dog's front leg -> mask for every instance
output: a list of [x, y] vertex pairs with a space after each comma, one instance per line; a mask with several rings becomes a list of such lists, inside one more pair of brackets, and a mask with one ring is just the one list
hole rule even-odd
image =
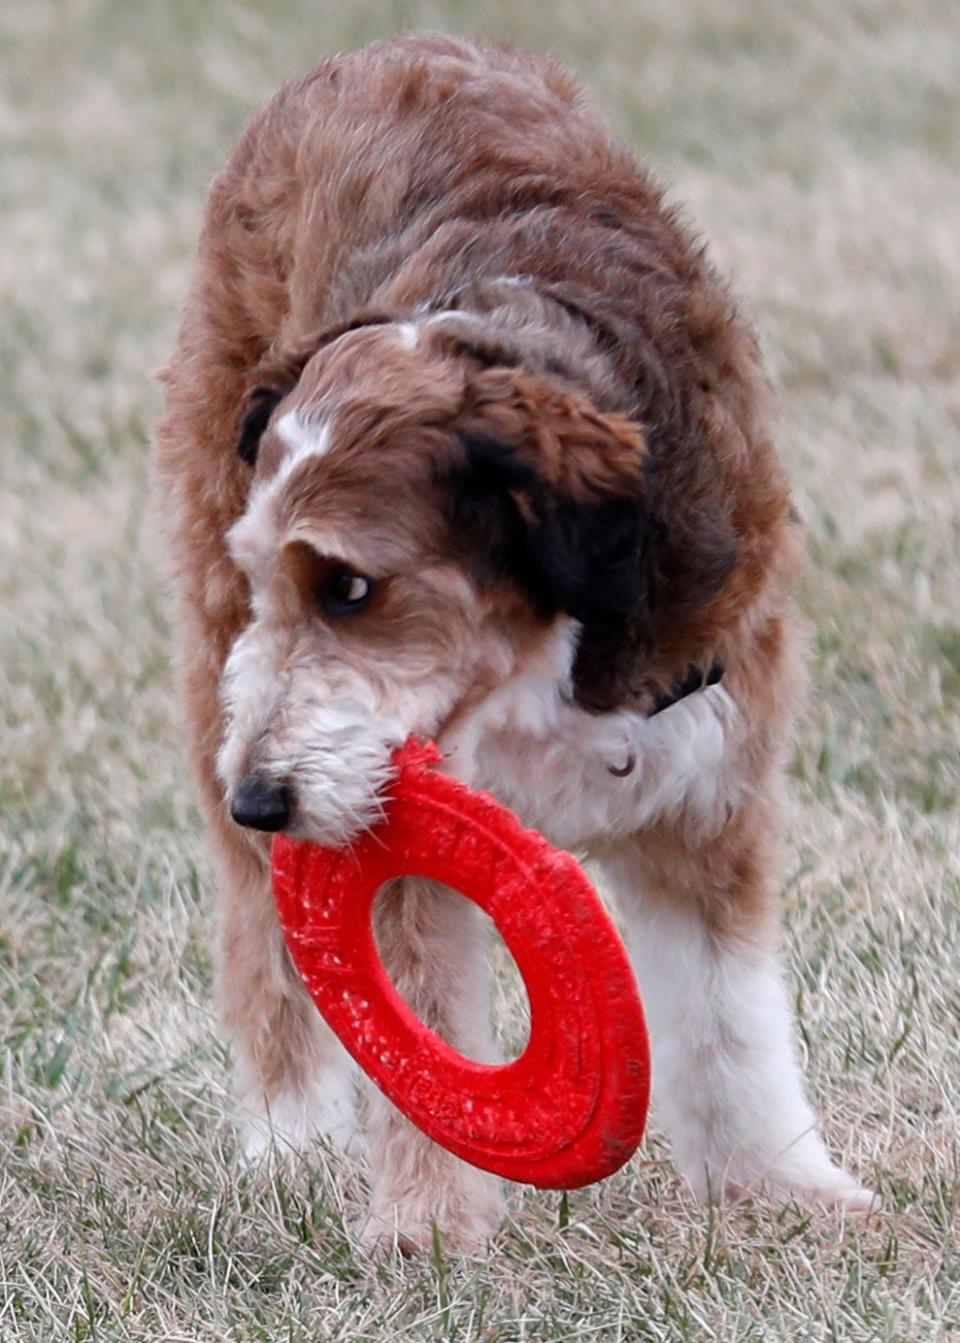
[[793, 1021], [776, 948], [777, 922], [761, 853], [751, 851], [749, 842], [733, 851], [675, 853], [673, 861], [645, 861], [642, 836], [609, 855], [604, 866], [622, 909], [651, 1034], [655, 1116], [671, 1143], [675, 1163], [700, 1198], [734, 1196], [748, 1188], [765, 1188], [772, 1196], [864, 1214], [874, 1206], [874, 1196], [829, 1158], [807, 1101], [793, 1040]]
[[239, 1138], [245, 1155], [254, 1160], [274, 1145], [278, 1152], [300, 1150], [315, 1137], [326, 1137], [342, 1148], [348, 1148], [354, 1132], [354, 1064], [316, 1010], [289, 956], [278, 921], [267, 866], [235, 841], [222, 860], [218, 986], [221, 1015], [233, 1048], [238, 1109]]
[[[419, 1018], [456, 1049], [473, 1058], [491, 1062], [494, 1053], [490, 1035], [486, 953], [478, 911], [467, 899], [436, 883], [412, 876], [393, 883], [380, 894], [375, 912], [379, 951], [398, 991]], [[429, 1247], [435, 1224], [448, 1247], [463, 1250], [482, 1245], [498, 1227], [503, 1210], [498, 1179], [462, 1162], [427, 1138], [378, 1092], [371, 1089], [368, 1124], [368, 1141], [373, 1185], [370, 1217], [364, 1237], [368, 1244], [395, 1243], [407, 1251]]]

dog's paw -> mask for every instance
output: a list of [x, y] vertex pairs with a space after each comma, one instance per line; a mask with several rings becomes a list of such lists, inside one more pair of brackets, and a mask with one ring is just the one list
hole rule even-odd
[[799, 1147], [804, 1150], [786, 1153], [763, 1168], [755, 1157], [751, 1160], [733, 1157], [722, 1163], [703, 1163], [700, 1178], [688, 1175], [688, 1181], [701, 1201], [713, 1200], [727, 1205], [755, 1194], [783, 1205], [792, 1201], [814, 1210], [839, 1212], [848, 1216], [867, 1217], [879, 1212], [881, 1207], [879, 1197], [861, 1184], [847, 1171], [831, 1162], [819, 1138], [811, 1133]]
[[779, 1174], [776, 1170], [770, 1172], [762, 1183], [764, 1187], [778, 1202], [793, 1200], [814, 1210], [842, 1213], [849, 1217], [866, 1218], [882, 1212], [882, 1205], [878, 1195], [858, 1182], [855, 1177], [841, 1167], [831, 1165], [827, 1168], [812, 1171], [806, 1179], [792, 1170]]
[[325, 1139], [339, 1150], [352, 1155], [357, 1155], [358, 1140], [355, 1123], [355, 1102], [352, 1087], [335, 1084], [322, 1089], [318, 1087], [304, 1093], [281, 1093], [270, 1099], [261, 1096], [241, 1101], [236, 1116], [237, 1133], [240, 1150], [246, 1163], [255, 1163], [271, 1152], [281, 1155], [301, 1152], [317, 1139]]
[[430, 1251], [438, 1234], [442, 1251], [460, 1254], [482, 1251], [499, 1227], [504, 1210], [499, 1181], [487, 1174], [471, 1168], [464, 1168], [464, 1174], [453, 1182], [440, 1187], [406, 1192], [401, 1197], [392, 1197], [389, 1190], [375, 1190], [370, 1214], [361, 1234], [361, 1245], [369, 1251], [390, 1251], [395, 1249], [406, 1255], [415, 1255]]

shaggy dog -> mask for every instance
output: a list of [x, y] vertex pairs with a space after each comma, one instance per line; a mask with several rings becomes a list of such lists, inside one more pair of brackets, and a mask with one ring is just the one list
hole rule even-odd
[[[415, 37], [334, 59], [283, 89], [254, 119], [211, 190], [191, 293], [169, 368], [156, 467], [178, 595], [178, 657], [194, 762], [222, 875], [219, 992], [236, 1059], [242, 1141], [249, 1154], [325, 1134], [346, 1143], [355, 1120], [351, 1062], [316, 1013], [286, 955], [270, 892], [270, 831], [343, 846], [377, 818], [392, 749], [412, 732], [439, 740], [450, 772], [500, 798], [552, 841], [595, 858], [621, 907], [653, 1037], [655, 1110], [682, 1173], [700, 1196], [760, 1187], [775, 1195], [864, 1212], [872, 1196], [829, 1159], [803, 1091], [776, 950], [778, 798], [803, 661], [789, 595], [801, 552], [799, 528], [771, 441], [767, 394], [754, 339], [721, 281], [644, 170], [599, 124], [568, 75], [546, 59], [443, 37]], [[470, 902], [420, 879], [386, 889], [379, 904], [378, 944], [397, 987], [421, 1018], [463, 1053], [490, 1053], [484, 943]], [[435, 1221], [453, 1245], [478, 1244], [499, 1224], [499, 1184], [433, 1145], [378, 1094], [366, 1116], [373, 1189], [367, 1236], [424, 1245]]]

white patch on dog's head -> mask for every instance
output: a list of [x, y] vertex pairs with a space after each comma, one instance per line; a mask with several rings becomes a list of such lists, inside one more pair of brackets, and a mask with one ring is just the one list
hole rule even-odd
[[333, 430], [330, 416], [315, 422], [304, 418], [297, 410], [290, 410], [280, 417], [273, 431], [287, 450], [274, 474], [257, 483], [252, 491], [245, 511], [227, 532], [226, 541], [229, 554], [250, 579], [254, 610], [258, 610], [258, 589], [285, 538], [281, 534], [277, 505], [294, 472], [308, 459], [321, 459], [330, 451]]
[[276, 433], [287, 449], [281, 460], [276, 473], [265, 481], [262, 487], [264, 493], [275, 496], [285, 487], [293, 473], [308, 458], [320, 459], [327, 455], [332, 445], [332, 420], [328, 417], [316, 420], [307, 419], [295, 409], [287, 412], [277, 422]]
[[331, 427], [329, 419], [321, 421], [315, 424], [304, 420], [296, 409], [284, 413], [276, 423], [275, 431], [289, 450], [288, 456], [284, 458], [282, 465], [288, 468], [293, 466], [304, 457], [309, 455], [322, 456], [329, 450], [331, 439]]

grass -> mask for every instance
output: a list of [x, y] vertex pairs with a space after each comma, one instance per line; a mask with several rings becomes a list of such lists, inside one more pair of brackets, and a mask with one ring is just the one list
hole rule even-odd
[[[960, 595], [955, 570], [960, 541], [960, 176], [960, 29], [953, 0], [687, 0], [524, 5], [504, 0], [317, 5], [298, 0], [36, 1], [0, 10], [0, 303], [0, 1338], [6, 1343], [214, 1340], [484, 1340], [934, 1340], [960, 1336], [958, 1100], [960, 908]], [[207, 182], [255, 104], [322, 55], [406, 26], [480, 31], [555, 50], [577, 68], [620, 130], [661, 168], [738, 281], [762, 334], [782, 408], [781, 441], [812, 541], [803, 595], [817, 647], [814, 687], [794, 761], [791, 867], [785, 897], [789, 957], [807, 1066], [833, 1149], [884, 1194], [885, 1217], [868, 1228], [760, 1205], [701, 1210], [683, 1192], [655, 1133], [625, 1173], [568, 1199], [517, 1190], [511, 1215], [488, 1259], [369, 1263], [354, 1255], [349, 1234], [363, 1204], [363, 1171], [316, 1154], [296, 1167], [238, 1174], [226, 1124], [227, 1071], [211, 1015], [211, 879], [183, 757], [167, 656], [163, 587], [146, 493], [148, 445], [160, 398], [149, 376], [170, 345]]]

